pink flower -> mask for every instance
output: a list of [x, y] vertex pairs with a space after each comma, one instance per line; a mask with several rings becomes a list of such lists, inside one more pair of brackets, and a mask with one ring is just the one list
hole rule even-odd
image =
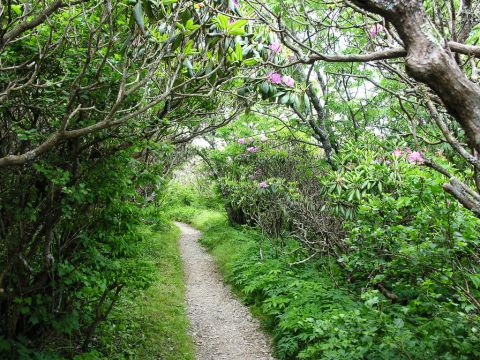
[[251, 145], [254, 141], [254, 138], [253, 137], [249, 137], [248, 140], [248, 141]]
[[405, 150], [407, 154], [411, 154], [412, 152], [412, 150], [408, 147], [406, 147]]
[[294, 87], [295, 82], [293, 78], [289, 76], [285, 75], [282, 78], [283, 83], [287, 86], [290, 87]]
[[258, 152], [259, 148], [257, 147], [249, 147], [245, 150], [247, 150], [247, 152], [254, 153]]
[[378, 34], [384, 30], [384, 27], [380, 24], [375, 24], [371, 26], [369, 30], [369, 34], [373, 37], [377, 36]]
[[386, 160], [385, 163], [386, 165], [390, 165], [391, 163], [391, 161], [390, 160]]
[[230, 25], [236, 22], [236, 20], [231, 18], [228, 20], [228, 24]]
[[237, 144], [245, 144], [246, 142], [244, 138], [239, 138], [237, 142], [239, 143]]
[[423, 164], [425, 160], [422, 155], [422, 154], [416, 151], [415, 151], [411, 153], [410, 153], [408, 157], [409, 162], [412, 163], [419, 164]]
[[401, 157], [403, 155], [403, 151], [399, 148], [397, 148], [393, 151], [392, 155], [395, 157]]
[[254, 180], [255, 179], [255, 175], [250, 175], [249, 178], [250, 180]]
[[270, 72], [267, 76], [268, 79], [271, 83], [276, 84], [280, 84], [281, 82], [281, 75], [278, 73], [274, 72]]
[[263, 188], [263, 189], [268, 187], [268, 184], [264, 181], [263, 181], [258, 184], [259, 188]]
[[281, 50], [282, 45], [278, 42], [274, 42], [269, 45], [269, 48], [273, 53], [278, 54]]

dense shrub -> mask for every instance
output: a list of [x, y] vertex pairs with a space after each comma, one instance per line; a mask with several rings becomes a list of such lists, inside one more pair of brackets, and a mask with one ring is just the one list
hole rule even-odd
[[[36, 178], [36, 186], [24, 187], [21, 183], [27, 176], [27, 170], [21, 178], [10, 178], [17, 186], [4, 193], [5, 204], [2, 209], [4, 224], [4, 242], [7, 246], [2, 249], [2, 261], [16, 270], [4, 274], [4, 291], [0, 304], [2, 312], [0, 319], [3, 339], [1, 349], [15, 357], [34, 349], [46, 350], [50, 347], [62, 347], [64, 354], [76, 353], [81, 347], [86, 350], [99, 323], [107, 317], [122, 293], [132, 295], [135, 291], [146, 288], [151, 282], [153, 272], [152, 263], [139, 256], [143, 239], [139, 226], [146, 223], [155, 224], [157, 210], [145, 205], [145, 198], [136, 190], [146, 183], [161, 186], [161, 177], [145, 171], [145, 165], [133, 159], [127, 151], [106, 160], [102, 160], [83, 170], [76, 180], [71, 173], [54, 166], [38, 163], [28, 172], [30, 176]], [[17, 245], [17, 235], [23, 233], [24, 248], [29, 249], [18, 264], [14, 255]], [[46, 236], [42, 239], [35, 226], [46, 218], [51, 220], [48, 225]], [[23, 196], [19, 197], [15, 189], [23, 189]], [[42, 195], [43, 191], [48, 195], [48, 200]]]
[[262, 235], [249, 231], [243, 234], [227, 229], [224, 223], [217, 223], [219, 236], [208, 226], [204, 243], [211, 247], [216, 255], [224, 258], [222, 267], [244, 296], [267, 320], [275, 336], [279, 358], [332, 359], [424, 359], [428, 357], [447, 359], [472, 359], [479, 356], [480, 346], [476, 336], [480, 310], [479, 251], [480, 220], [443, 189], [443, 175], [427, 166], [427, 156], [465, 182], [471, 174], [458, 171], [462, 166], [448, 151], [421, 152], [410, 150], [407, 143], [366, 133], [355, 141], [346, 141], [332, 159], [334, 166], [324, 161], [321, 151], [291, 139], [290, 135], [279, 131], [267, 139], [258, 128], [236, 124], [223, 133], [227, 145], [211, 153], [207, 163], [226, 205], [237, 207], [247, 218], [246, 225], [257, 228]]
[[[286, 240], [285, 252], [279, 253], [272, 243], [264, 242], [263, 259], [259, 256], [258, 245], [262, 236], [257, 231], [236, 229], [229, 227], [224, 216], [217, 213], [202, 211], [189, 220], [204, 231], [202, 242], [216, 257], [220, 267], [227, 278], [241, 295], [246, 303], [252, 305], [254, 312], [262, 318], [265, 325], [273, 332], [278, 359], [423, 359], [431, 357], [437, 359], [474, 359], [480, 355], [477, 322], [476, 318], [469, 316], [455, 307], [439, 306], [434, 296], [406, 304], [392, 302], [379, 291], [373, 288], [358, 289], [341, 276], [342, 268], [331, 256], [297, 265], [291, 265], [304, 256], [293, 239]], [[428, 308], [436, 303], [437, 307], [432, 314]]]

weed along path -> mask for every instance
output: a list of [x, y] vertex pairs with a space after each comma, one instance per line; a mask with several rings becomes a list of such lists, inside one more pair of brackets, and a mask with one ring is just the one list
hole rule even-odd
[[190, 331], [196, 346], [197, 360], [267, 360], [274, 359], [271, 354], [270, 340], [260, 329], [259, 322], [251, 316], [249, 309], [238, 301], [232, 294], [230, 290], [224, 283], [221, 276], [218, 272], [213, 259], [201, 246], [198, 242], [201, 232], [183, 223], [176, 223], [182, 234], [179, 241], [181, 255], [184, 267], [186, 286], [186, 299], [189, 317], [191, 325]]

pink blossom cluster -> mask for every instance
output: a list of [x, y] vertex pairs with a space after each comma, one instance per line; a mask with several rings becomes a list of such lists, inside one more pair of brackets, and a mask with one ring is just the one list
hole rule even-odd
[[273, 42], [269, 45], [269, 49], [275, 54], [277, 54], [281, 52], [282, 45], [278, 42]]
[[269, 72], [271, 73], [268, 73], [267, 77], [270, 82], [274, 84], [280, 84], [281, 82], [281, 75], [279, 73], [273, 72]]
[[268, 185], [266, 181], [263, 181], [258, 184], [259, 188], [260, 188], [264, 189], [268, 187]]
[[420, 152], [414, 151], [415, 152], [411, 152], [408, 156], [408, 160], [412, 163], [421, 164], [423, 164], [425, 160]]
[[281, 76], [282, 75], [276, 72], [271, 72], [267, 74], [267, 78], [271, 83], [275, 84], [279, 84], [283, 83], [286, 86], [290, 87], [294, 87], [295, 83], [294, 79], [291, 77], [287, 75]]
[[392, 156], [397, 157], [401, 157], [403, 155], [403, 151], [399, 148], [397, 148], [392, 152]]
[[[245, 145], [249, 146], [244, 150], [249, 153], [256, 153], [261, 149], [257, 146], [255, 146], [252, 144], [256, 141], [254, 137], [243, 138], [243, 137], [237, 139], [237, 143], [241, 145]], [[267, 139], [268, 139], [264, 133], [260, 137], [260, 141], [263, 142], [267, 141]]]
[[237, 140], [238, 144], [239, 144], [243, 145], [248, 143], [251, 144], [254, 142], [254, 138], [252, 137], [250, 137], [246, 139], [242, 137]]
[[412, 151], [410, 148], [406, 147], [404, 150], [397, 148], [392, 152], [392, 156], [396, 158], [399, 158], [404, 156], [405, 155], [410, 163], [419, 164], [419, 165], [424, 163], [425, 161], [424, 157], [423, 156], [420, 152], [416, 151]]
[[373, 37], [377, 36], [378, 34], [384, 30], [384, 27], [380, 24], [377, 23], [377, 24], [372, 25], [369, 30], [369, 34]]
[[286, 86], [290, 87], [294, 87], [295, 83], [293, 78], [287, 75], [285, 75], [282, 77], [282, 81]]

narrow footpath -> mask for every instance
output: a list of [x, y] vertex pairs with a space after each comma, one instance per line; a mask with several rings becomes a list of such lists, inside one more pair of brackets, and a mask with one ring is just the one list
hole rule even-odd
[[251, 316], [249, 309], [233, 296], [230, 290], [225, 284], [215, 265], [213, 258], [198, 243], [201, 233], [197, 230], [183, 223], [176, 223], [182, 233], [179, 242], [180, 250], [185, 273], [187, 310], [190, 321], [190, 332], [196, 347], [196, 360], [272, 360], [270, 339], [260, 329], [259, 322]]

